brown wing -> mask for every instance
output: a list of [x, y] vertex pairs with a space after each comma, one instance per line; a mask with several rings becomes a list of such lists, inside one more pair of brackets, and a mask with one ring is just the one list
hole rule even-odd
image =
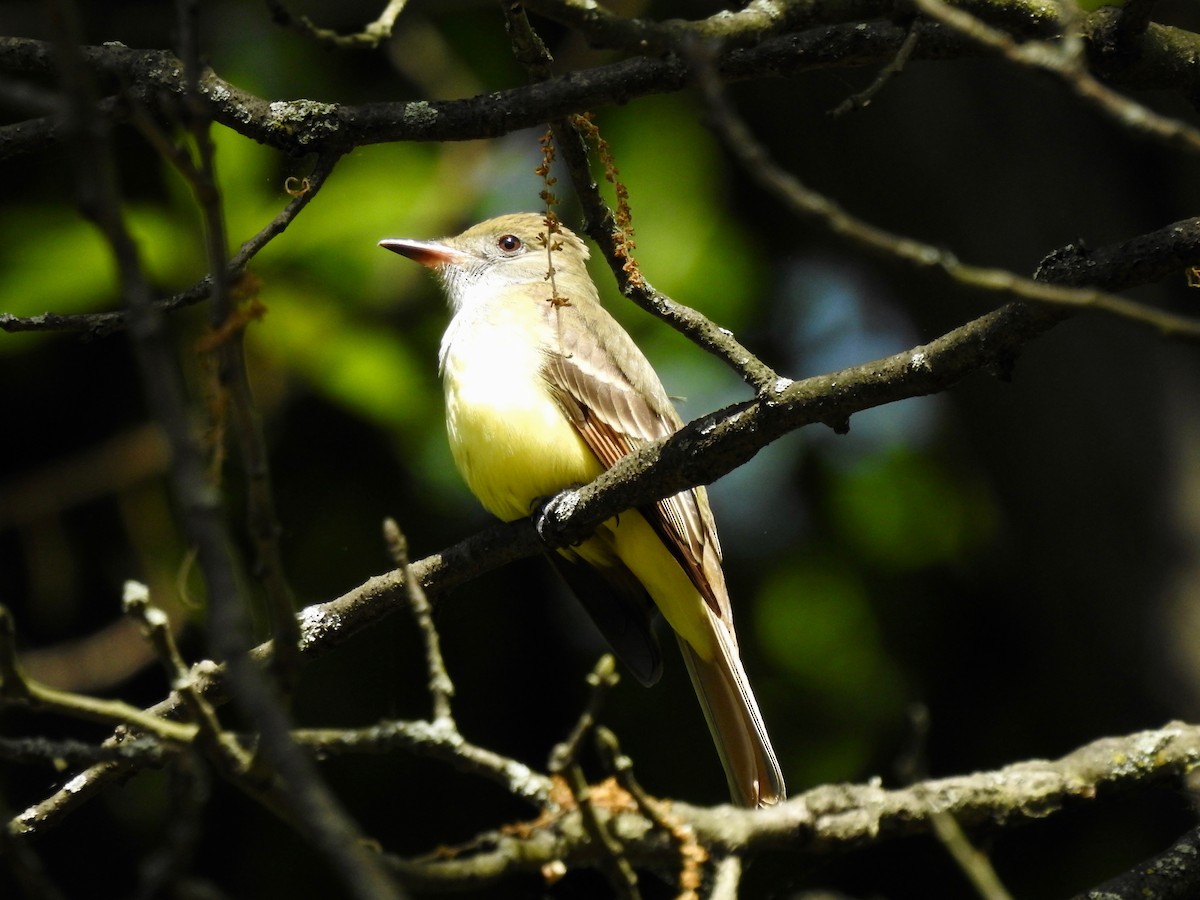
[[[543, 372], [561, 407], [606, 469], [633, 450], [674, 433], [682, 424], [652, 367], [626, 333], [596, 301], [583, 301], [578, 305], [546, 308], [559, 343], [549, 353]], [[661, 500], [641, 511], [716, 614], [732, 630], [732, 616], [721, 566], [721, 552], [705, 491], [698, 487]]]

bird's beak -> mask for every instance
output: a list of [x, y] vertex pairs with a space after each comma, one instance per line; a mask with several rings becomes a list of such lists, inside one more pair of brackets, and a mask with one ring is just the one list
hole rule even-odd
[[434, 241], [422, 241], [403, 239], [385, 239], [378, 242], [380, 246], [409, 258], [428, 268], [437, 268], [444, 265], [460, 263], [467, 259], [467, 254], [446, 244]]

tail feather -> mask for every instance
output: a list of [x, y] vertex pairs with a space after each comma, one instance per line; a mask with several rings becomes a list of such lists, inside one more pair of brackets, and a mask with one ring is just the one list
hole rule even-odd
[[740, 805], [753, 808], [774, 805], [786, 799], [786, 788], [761, 715], [732, 638], [725, 626], [710, 614], [718, 648], [712, 660], [705, 660], [681, 637], [678, 642], [727, 777], [733, 799]]

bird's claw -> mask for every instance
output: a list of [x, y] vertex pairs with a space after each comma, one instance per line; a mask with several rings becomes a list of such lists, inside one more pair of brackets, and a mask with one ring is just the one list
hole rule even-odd
[[552, 496], [534, 501], [534, 509], [532, 515], [535, 531], [543, 542], [549, 544], [555, 541], [561, 531], [561, 526], [564, 519], [568, 518], [573, 511], [576, 499], [575, 489], [571, 488]]

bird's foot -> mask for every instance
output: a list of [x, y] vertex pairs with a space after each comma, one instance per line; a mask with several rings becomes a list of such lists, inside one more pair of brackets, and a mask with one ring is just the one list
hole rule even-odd
[[573, 514], [577, 500], [577, 486], [569, 488], [549, 497], [535, 499], [531, 505], [531, 514], [536, 532], [541, 540], [551, 546], [559, 546], [564, 543], [562, 539], [563, 523]]

